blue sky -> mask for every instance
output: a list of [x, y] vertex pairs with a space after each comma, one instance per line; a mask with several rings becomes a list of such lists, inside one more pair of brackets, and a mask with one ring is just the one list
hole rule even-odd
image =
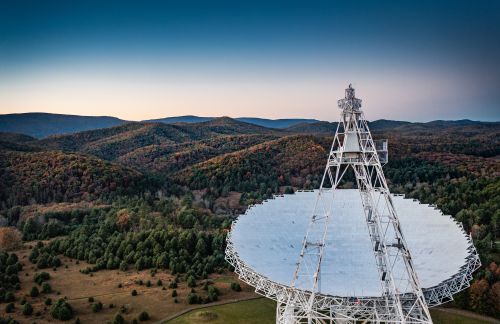
[[84, 115], [111, 115], [132, 120], [138, 120], [188, 114], [208, 116], [253, 116], [273, 118], [301, 117], [335, 121], [338, 116], [335, 103], [348, 83], [352, 82], [363, 101], [368, 119], [380, 118], [421, 121], [444, 119], [500, 120], [500, 1], [323, 1], [107, 1], [20, 1], [0, 2], [0, 113], [40, 111]]

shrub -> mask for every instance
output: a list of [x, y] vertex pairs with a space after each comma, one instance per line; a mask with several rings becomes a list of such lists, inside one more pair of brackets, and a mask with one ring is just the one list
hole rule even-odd
[[35, 286], [33, 287], [32, 288], [30, 292], [30, 296], [32, 297], [36, 297], [39, 296], [39, 291], [37, 287]]
[[59, 258], [58, 257], [54, 257], [52, 260], [51, 265], [52, 267], [56, 268], [60, 266], [61, 266], [62, 263], [61, 262]]
[[120, 313], [117, 313], [114, 318], [113, 320], [113, 324], [124, 324], [125, 322], [124, 318], [123, 317]]
[[5, 308], [5, 312], [8, 313], [10, 313], [14, 312], [15, 308], [15, 307], [14, 303], [11, 302], [7, 304]]
[[44, 304], [48, 306], [52, 305], [52, 299], [50, 298], [46, 298], [44, 302]]
[[190, 293], [189, 295], [188, 293], [188, 297], [187, 299], [189, 304], [194, 304], [199, 303], [200, 299], [195, 293]]
[[56, 319], [62, 320], [63, 321], [68, 320], [72, 318], [74, 314], [73, 309], [69, 303], [63, 299], [59, 299], [56, 304], [53, 305], [51, 309], [51, 316]]
[[22, 311], [23, 315], [29, 316], [30, 315], [33, 313], [33, 308], [31, 304], [29, 303], [27, 303], [23, 305], [23, 307]]
[[238, 283], [233, 282], [232, 284], [231, 282], [231, 289], [237, 292], [240, 292], [242, 290], [240, 284]]
[[163, 285], [162, 280], [158, 279], [157, 284], [157, 286], [162, 286]]
[[217, 301], [218, 299], [218, 295], [219, 293], [216, 287], [214, 286], [209, 286], [208, 289], [208, 300], [211, 301]]
[[187, 280], [188, 287], [196, 287], [196, 282], [195, 278], [191, 275], [190, 275]]
[[42, 284], [44, 281], [48, 281], [50, 278], [50, 274], [46, 272], [42, 272], [37, 274], [36, 273], [34, 280], [37, 284], [42, 285]]
[[177, 282], [174, 281], [169, 284], [169, 288], [174, 289], [178, 287]]
[[93, 301], [94, 303], [94, 297], [89, 297], [88, 300], [88, 302], [92, 303]]
[[174, 289], [172, 292], [172, 297], [177, 297], [177, 295], [178, 295], [176, 290]]
[[136, 289], [132, 290], [131, 295], [133, 296], [137, 296], [137, 294], [138, 294], [136, 290], [134, 290]]
[[45, 293], [51, 293], [52, 291], [50, 284], [46, 282], [45, 281], [42, 285], [42, 292]]
[[102, 310], [103, 306], [103, 304], [99, 301], [95, 303], [92, 306], [92, 311], [96, 313]]
[[4, 299], [5, 302], [11, 302], [15, 301], [15, 295], [11, 292], [10, 291], [6, 293]]
[[148, 287], [151, 287], [151, 282], [149, 279], [146, 283], [147, 288]]
[[149, 314], [145, 311], [144, 311], [140, 313], [139, 316], [139, 320], [142, 321], [146, 321], [150, 319], [150, 318]]

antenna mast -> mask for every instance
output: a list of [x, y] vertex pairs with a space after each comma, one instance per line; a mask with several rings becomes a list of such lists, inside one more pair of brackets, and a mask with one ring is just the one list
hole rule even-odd
[[290, 293], [286, 304], [277, 306], [277, 323], [318, 323], [357, 322], [352, 306], [360, 301], [352, 300], [353, 305], [345, 304], [339, 305], [325, 314], [325, 305], [321, 304], [321, 263], [327, 249], [326, 240], [330, 218], [335, 216], [335, 210], [332, 210], [331, 199], [322, 199], [326, 195], [334, 195], [349, 169], [352, 170], [360, 193], [366, 222], [381, 285], [381, 297], [378, 302], [368, 303], [362, 315], [370, 314], [370, 321], [388, 323], [433, 323], [418, 279], [408, 247], [403, 235], [400, 224], [381, 165], [387, 163], [387, 141], [374, 142], [361, 108], [361, 100], [355, 97], [355, 91], [351, 84], [345, 91], [345, 98], [338, 100], [338, 106], [341, 110], [341, 116], [328, 158], [315, 205], [302, 246], [296, 269], [291, 284], [292, 289], [307, 287], [308, 294]]

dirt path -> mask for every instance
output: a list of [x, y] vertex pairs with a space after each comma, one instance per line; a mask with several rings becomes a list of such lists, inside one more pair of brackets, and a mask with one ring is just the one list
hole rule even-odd
[[253, 296], [251, 297], [247, 297], [227, 300], [208, 304], [193, 306], [185, 309], [168, 317], [162, 319], [156, 322], [153, 323], [156, 324], [160, 324], [165, 323], [174, 319], [191, 311], [196, 310], [222, 305], [240, 302], [243, 301], [252, 300], [254, 299], [265, 298], [261, 296]]
[[450, 313], [479, 320], [491, 323], [500, 323], [500, 321], [493, 318], [465, 310], [453, 308], [444, 308], [438, 307], [433, 309], [436, 311], [440, 311], [443, 312]]

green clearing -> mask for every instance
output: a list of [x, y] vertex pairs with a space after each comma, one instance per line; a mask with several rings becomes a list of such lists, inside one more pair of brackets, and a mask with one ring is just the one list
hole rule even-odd
[[192, 311], [168, 322], [170, 324], [188, 324], [203, 323], [220, 324], [225, 323], [260, 324], [271, 324], [275, 323], [275, 303], [267, 298], [261, 298], [257, 299], [249, 300], [224, 305], [208, 307]]
[[[209, 323], [214, 324], [224, 323], [263, 324], [269, 323], [270, 324], [275, 323], [275, 303], [269, 299], [263, 298], [233, 303], [217, 306], [207, 307], [191, 311], [167, 323], [171, 324]], [[483, 324], [488, 322], [473, 318], [434, 309], [430, 311], [435, 324], [447, 324], [451, 323], [458, 324]]]
[[450, 323], [459, 324], [478, 324], [491, 323], [489, 322], [474, 318], [457, 314], [454, 314], [439, 310], [440, 309], [431, 309], [431, 316], [433, 320], [434, 324], [446, 324]]

